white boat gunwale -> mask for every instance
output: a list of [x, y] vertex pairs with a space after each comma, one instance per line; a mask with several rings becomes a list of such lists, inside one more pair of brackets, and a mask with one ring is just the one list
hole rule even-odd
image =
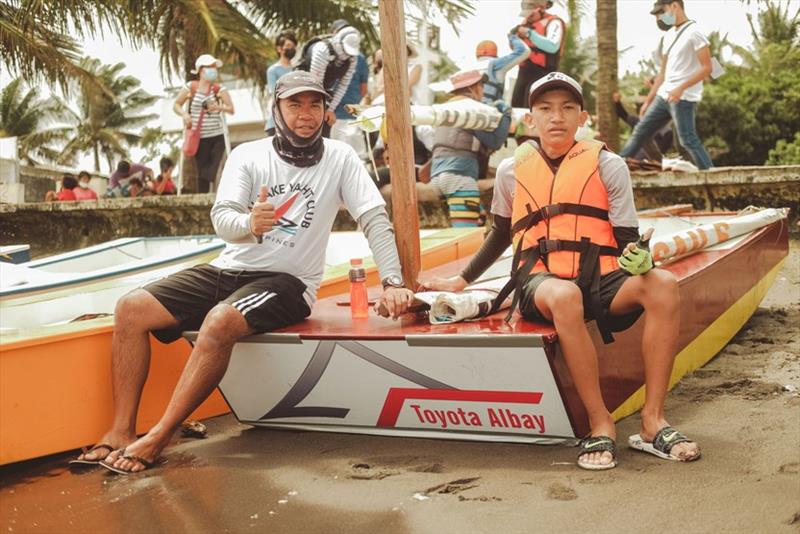
[[[197, 248], [174, 256], [138, 260], [136, 264], [124, 269], [118, 270], [111, 268], [102, 269], [89, 274], [72, 277], [49, 283], [35, 284], [24, 284], [0, 290], [0, 300], [23, 294], [31, 295], [54, 289], [63, 289], [102, 279], [110, 280], [144, 271], [150, 270], [157, 266], [167, 266], [184, 261], [194, 256], [203, 255], [224, 247], [224, 242], [211, 242], [201, 245]], [[131, 244], [145, 238], [135, 238], [130, 242], [124, 244]], [[108, 248], [118, 248], [113, 247], [104, 248], [98, 251], [108, 250]], [[79, 256], [67, 258], [71, 260]], [[22, 266], [29, 267], [28, 263]], [[152, 238], [156, 240], [165, 238]]]

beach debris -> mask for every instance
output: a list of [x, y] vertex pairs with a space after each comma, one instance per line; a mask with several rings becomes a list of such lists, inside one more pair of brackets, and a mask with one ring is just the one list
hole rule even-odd
[[284, 504], [288, 503], [288, 499], [280, 499], [276, 502], [278, 502], [278, 504]]
[[257, 513], [256, 513], [252, 515], [251, 514], [250, 519], [258, 519], [259, 514]]
[[782, 387], [783, 391], [791, 393], [797, 392], [797, 387], [791, 384], [787, 384]]
[[294, 490], [292, 490], [287, 493], [290, 496], [294, 496], [298, 495], [298, 491]]
[[431, 498], [430, 497], [422, 493], [418, 492], [413, 494], [412, 499], [419, 501], [429, 500]]
[[457, 494], [473, 488], [478, 487], [478, 485], [472, 483], [480, 479], [480, 477], [472, 477], [470, 478], [463, 478], [437, 485], [427, 489], [424, 493], [427, 494], [435, 493], [444, 494]]
[[183, 436], [193, 438], [203, 439], [207, 437], [207, 427], [202, 423], [198, 421], [194, 420], [187, 420], [182, 423], [181, 428], [181, 432]]

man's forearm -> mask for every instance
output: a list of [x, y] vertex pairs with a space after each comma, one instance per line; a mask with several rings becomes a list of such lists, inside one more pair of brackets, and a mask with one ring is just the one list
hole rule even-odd
[[663, 84], [664, 78], [662, 75], [658, 75], [654, 80], [651, 88], [645, 100], [644, 104], [648, 105], [654, 100], [661, 85]]
[[490, 267], [494, 264], [511, 243], [511, 237], [510, 233], [511, 223], [511, 219], [507, 217], [503, 217], [495, 214], [493, 218], [493, 223], [490, 231], [481, 247], [461, 274], [462, 278], [470, 284], [479, 277]]
[[251, 232], [249, 211], [239, 204], [231, 201], [216, 201], [211, 210], [211, 216], [212, 224], [218, 236], [227, 242], [239, 244], [246, 243], [256, 243], [257, 239]]
[[361, 216], [358, 221], [361, 228], [367, 239], [379, 272], [381, 280], [393, 275], [402, 276], [400, 260], [395, 241], [393, 228], [383, 205], [367, 211]]

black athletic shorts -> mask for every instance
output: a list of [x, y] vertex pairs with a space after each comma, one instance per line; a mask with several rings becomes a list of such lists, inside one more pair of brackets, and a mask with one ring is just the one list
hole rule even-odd
[[[536, 307], [534, 303], [534, 296], [540, 284], [547, 278], [560, 278], [549, 272], [541, 272], [531, 275], [523, 287], [520, 299], [520, 314], [527, 320], [538, 322], [552, 323]], [[614, 298], [625, 281], [631, 275], [623, 270], [617, 270], [601, 276], [599, 293], [602, 308], [607, 312]], [[615, 315], [607, 314], [609, 326], [613, 332], [620, 332], [632, 326], [645, 310], [641, 309], [622, 315]], [[584, 316], [587, 321], [594, 319], [591, 308], [584, 306]]]
[[164, 343], [170, 343], [180, 338], [183, 331], [199, 330], [206, 315], [213, 307], [222, 302], [230, 304], [242, 313], [251, 328], [257, 333], [270, 331], [300, 322], [310, 314], [310, 310], [303, 296], [307, 286], [293, 275], [276, 272], [221, 269], [207, 264], [202, 264], [186, 269], [147, 285], [143, 289], [153, 295], [180, 323], [178, 327], [153, 331], [154, 336]]

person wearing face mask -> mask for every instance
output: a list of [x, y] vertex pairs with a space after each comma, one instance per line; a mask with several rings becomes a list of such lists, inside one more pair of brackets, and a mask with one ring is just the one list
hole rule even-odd
[[672, 120], [675, 124], [680, 144], [688, 152], [696, 166], [702, 170], [711, 168], [713, 164], [709, 155], [697, 133], [695, 123], [696, 107], [702, 99], [703, 80], [712, 73], [712, 63], [708, 39], [686, 15], [683, 0], [657, 0], [652, 12], [662, 23], [670, 27], [663, 39], [664, 49], [659, 73], [640, 111], [641, 118], [625, 147], [619, 152], [622, 157], [633, 157], [648, 139]]
[[267, 91], [269, 99], [268, 110], [268, 117], [266, 125], [266, 132], [268, 136], [274, 135], [275, 131], [275, 125], [271, 113], [271, 104], [274, 93], [274, 89], [278, 79], [285, 74], [291, 71], [293, 67], [291, 63], [296, 54], [296, 49], [298, 41], [294, 32], [286, 31], [280, 34], [277, 38], [275, 44], [279, 59], [268, 68], [266, 73], [267, 85]]
[[92, 176], [86, 171], [81, 171], [78, 175], [78, 187], [74, 188], [73, 191], [76, 200], [95, 200], [98, 198], [96, 192], [88, 186]]
[[329, 137], [331, 128], [337, 120], [334, 110], [339, 106], [356, 71], [357, 63], [357, 57], [360, 52], [361, 34], [345, 21], [337, 21], [334, 35], [329, 39], [322, 39], [314, 43], [309, 49], [310, 59], [309, 72], [315, 77], [332, 96], [329, 107], [326, 112], [323, 128], [323, 137]]
[[[481, 178], [479, 161], [483, 157], [488, 158], [488, 154], [500, 148], [506, 140], [510, 124], [510, 107], [505, 102], [498, 100], [494, 104], [503, 115], [495, 131], [481, 131], [450, 127], [437, 127], [434, 134], [430, 187], [447, 200], [451, 226], [458, 227], [481, 226], [486, 220], [481, 206], [477, 180]], [[458, 72], [450, 78], [453, 88], [449, 102], [470, 99], [480, 102], [483, 95], [485, 75], [476, 70]]]
[[532, 84], [547, 74], [557, 70], [563, 48], [566, 25], [562, 19], [546, 11], [553, 5], [552, 0], [521, 0], [521, 10], [519, 16], [524, 18], [524, 22], [513, 30], [523, 41], [530, 48], [531, 52], [527, 59], [520, 63], [518, 75], [512, 95], [512, 107], [526, 108], [529, 90]]
[[[400, 262], [384, 201], [352, 148], [338, 141], [321, 138], [321, 129], [329, 95], [310, 73], [296, 70], [281, 77], [276, 84], [273, 111], [276, 135], [238, 145], [226, 162], [211, 215], [215, 230], [227, 245], [212, 263], [194, 266], [126, 294], [118, 301], [115, 312], [117, 325], [112, 346], [112, 374], [114, 378], [115, 421], [94, 447], [71, 462], [75, 466], [102, 466], [118, 474], [131, 474], [153, 467], [181, 423], [211, 394], [225, 373], [235, 343], [243, 337], [274, 330], [303, 321], [310, 314], [325, 269], [325, 251], [340, 204], [344, 204], [366, 236], [385, 287], [376, 306], [377, 314], [398, 318], [413, 300], [413, 293], [404, 287]], [[177, 387], [163, 415], [147, 434], [137, 439], [135, 424], [142, 386], [146, 381], [150, 354], [149, 332], [166, 344], [180, 339], [183, 330], [200, 330]]]
[[173, 106], [174, 112], [182, 117], [186, 128], [192, 128], [199, 124], [201, 129], [199, 146], [194, 157], [198, 174], [197, 193], [209, 193], [215, 181], [225, 150], [224, 125], [222, 113], [234, 114], [234, 107], [229, 92], [218, 83], [219, 72], [222, 62], [209, 54], [203, 54], [197, 58], [192, 73], [197, 75], [197, 80], [189, 82], [180, 90]]

